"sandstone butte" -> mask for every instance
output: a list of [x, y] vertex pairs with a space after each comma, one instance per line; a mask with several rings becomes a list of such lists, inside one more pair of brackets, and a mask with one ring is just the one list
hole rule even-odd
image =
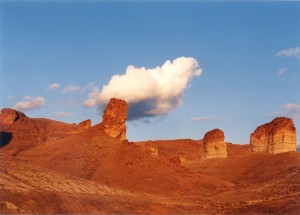
[[114, 98], [111, 98], [104, 112], [102, 117], [103, 119], [102, 124], [104, 128], [104, 132], [110, 136], [114, 138], [117, 138], [121, 140], [126, 140], [126, 124], [128, 108], [127, 102], [123, 100]]
[[206, 159], [215, 158], [226, 158], [227, 156], [227, 145], [224, 141], [224, 133], [222, 130], [218, 129], [214, 129], [206, 133], [203, 139], [204, 156]]
[[296, 129], [292, 119], [283, 117], [278, 117], [268, 123], [264, 124], [260, 126], [251, 134], [250, 139], [250, 143], [253, 152], [266, 152], [274, 154], [286, 152], [291, 151], [296, 151]]

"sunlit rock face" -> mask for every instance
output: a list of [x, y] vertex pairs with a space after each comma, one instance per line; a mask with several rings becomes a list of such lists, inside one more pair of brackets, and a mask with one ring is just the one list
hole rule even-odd
[[91, 127], [91, 121], [92, 120], [88, 119], [86, 120], [85, 120], [81, 122], [77, 125], [78, 129], [79, 130], [83, 130], [87, 129]]
[[292, 119], [283, 117], [278, 117], [268, 123], [264, 124], [260, 126], [251, 134], [250, 139], [250, 143], [253, 152], [266, 152], [274, 154], [286, 152], [291, 151], [296, 151], [296, 129]]
[[120, 99], [112, 98], [109, 102], [104, 112], [103, 116], [103, 120], [102, 125], [103, 123], [105, 133], [114, 138], [118, 138], [121, 140], [125, 140], [126, 138], [126, 123], [128, 110], [128, 106], [126, 102], [126, 101]]
[[224, 141], [225, 138], [224, 133], [222, 130], [218, 129], [214, 129], [206, 133], [203, 139], [204, 153], [204, 155], [205, 159], [216, 158], [226, 158], [227, 156], [227, 146], [225, 142]]
[[8, 125], [12, 124], [18, 120], [25, 117], [27, 116], [23, 113], [19, 111], [17, 111], [13, 109], [8, 108], [4, 108], [1, 110], [0, 117], [0, 124], [4, 125]]

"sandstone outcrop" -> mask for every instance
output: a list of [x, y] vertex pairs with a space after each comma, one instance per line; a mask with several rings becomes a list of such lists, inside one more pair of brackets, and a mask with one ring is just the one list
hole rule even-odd
[[1, 110], [0, 117], [0, 124], [3, 125], [10, 125], [17, 121], [17, 120], [25, 117], [27, 116], [23, 113], [19, 111], [17, 111], [13, 109], [8, 108], [4, 108]]
[[85, 120], [81, 122], [77, 125], [78, 129], [79, 130], [83, 130], [87, 129], [91, 127], [91, 121], [92, 120], [88, 119], [86, 120]]
[[153, 156], [157, 157], [158, 155], [158, 148], [154, 146], [153, 147], [149, 147], [146, 151]]
[[224, 141], [224, 133], [222, 130], [218, 129], [214, 129], [206, 133], [203, 139], [204, 152], [204, 156], [206, 159], [215, 158], [226, 158], [227, 156], [227, 146], [225, 142]]
[[103, 118], [102, 125], [103, 123], [105, 133], [114, 138], [118, 138], [121, 140], [125, 140], [126, 138], [126, 124], [128, 108], [126, 101], [120, 99], [112, 98], [109, 102], [103, 114]]
[[296, 151], [296, 129], [292, 119], [283, 117], [278, 117], [268, 123], [264, 124], [260, 126], [251, 134], [250, 139], [250, 143], [253, 152], [266, 152], [274, 154], [291, 151]]

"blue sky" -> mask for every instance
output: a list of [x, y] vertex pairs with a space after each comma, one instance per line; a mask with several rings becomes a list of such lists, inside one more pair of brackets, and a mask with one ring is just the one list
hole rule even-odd
[[[0, 1], [1, 20], [0, 103], [2, 107], [19, 108], [29, 116], [49, 118], [67, 122], [76, 123], [88, 118], [92, 119], [93, 124], [99, 123], [102, 118], [101, 108], [105, 103], [100, 94], [104, 95], [103, 86], [107, 85], [110, 90], [106, 95], [120, 94], [128, 91], [130, 99], [138, 93], [142, 94], [142, 100], [130, 102], [131, 109], [155, 104], [145, 114], [127, 122], [129, 140], [168, 139], [184, 138], [201, 139], [207, 131], [218, 127], [224, 131], [226, 141], [237, 143], [248, 143], [250, 134], [259, 125], [270, 121], [277, 116], [292, 117], [298, 130], [300, 130], [300, 2], [289, 2], [255, 1], [251, 2], [227, 1], [189, 1], [145, 1], [141, 2], [131, 1]], [[168, 59], [175, 68], [174, 60], [184, 56], [187, 72], [159, 85], [154, 81], [147, 82], [150, 69], [159, 67], [158, 72]], [[172, 84], [176, 78], [185, 76], [184, 84], [179, 86]], [[164, 101], [163, 87], [170, 93], [178, 92]], [[129, 80], [126, 68], [132, 64], [134, 70], [133, 74]], [[198, 67], [186, 61], [188, 56], [199, 63]], [[143, 87], [151, 85], [150, 94], [144, 95]], [[119, 74], [119, 82], [111, 83], [112, 76]], [[140, 67], [145, 67], [144, 76], [138, 76]], [[92, 98], [95, 103], [88, 106], [86, 102]], [[195, 75], [198, 69], [202, 70], [201, 75]], [[137, 80], [137, 84], [131, 84], [133, 79]], [[299, 131], [296, 139], [300, 139]]]

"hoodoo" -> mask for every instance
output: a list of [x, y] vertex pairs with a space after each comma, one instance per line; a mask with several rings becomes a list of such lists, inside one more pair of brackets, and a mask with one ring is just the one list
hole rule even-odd
[[203, 139], [204, 151], [204, 156], [206, 159], [215, 158], [226, 158], [227, 156], [227, 146], [225, 142], [224, 141], [224, 133], [222, 130], [218, 129], [214, 129], [206, 133]]
[[268, 123], [264, 124], [260, 126], [251, 134], [250, 139], [250, 143], [253, 152], [266, 152], [274, 154], [286, 152], [291, 151], [296, 151], [296, 129], [292, 119], [283, 117], [278, 117]]
[[121, 140], [125, 140], [126, 138], [126, 124], [128, 108], [126, 101], [120, 99], [112, 98], [111, 98], [103, 114], [103, 118], [102, 125], [103, 123], [105, 133], [114, 138], [118, 138]]

